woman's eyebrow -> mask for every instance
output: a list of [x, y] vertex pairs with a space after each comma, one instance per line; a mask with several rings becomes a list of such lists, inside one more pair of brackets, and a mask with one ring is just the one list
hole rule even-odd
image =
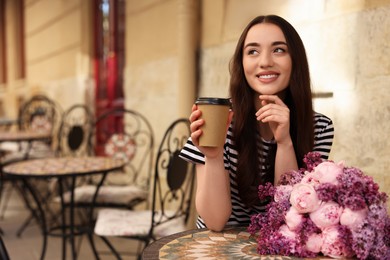
[[261, 45], [259, 43], [255, 42], [249, 42], [251, 43], [247, 43], [244, 47], [244, 49], [248, 47], [258, 47]]
[[[248, 47], [259, 47], [260, 45], [259, 43], [255, 42], [249, 42], [251, 43], [247, 43], [244, 47], [244, 49]], [[287, 43], [283, 41], [276, 41], [272, 43], [271, 46], [284, 45], [288, 46], [287, 45]]]
[[272, 43], [272, 46], [279, 45], [287, 45], [287, 43], [283, 41], [276, 41]]

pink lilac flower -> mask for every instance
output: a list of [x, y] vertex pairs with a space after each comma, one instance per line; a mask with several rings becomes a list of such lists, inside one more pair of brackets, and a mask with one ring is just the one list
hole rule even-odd
[[282, 175], [278, 184], [281, 185], [290, 185], [292, 186], [300, 182], [302, 182], [301, 181], [305, 174], [304, 171], [289, 171], [289, 172], [282, 174]]
[[320, 207], [315, 211], [310, 213], [310, 218], [316, 225], [318, 228], [322, 229], [337, 225], [339, 224], [341, 213], [342, 215], [343, 208], [340, 207], [336, 202], [330, 201], [328, 202], [322, 203]]
[[339, 176], [343, 173], [343, 169], [344, 167], [343, 163], [335, 163], [330, 161], [326, 161], [321, 163], [314, 168], [312, 173], [316, 176], [319, 183], [330, 183], [336, 185], [338, 184], [338, 176]]
[[306, 249], [314, 253], [320, 253], [322, 248], [323, 242], [322, 234], [312, 233], [308, 238], [306, 244]]
[[368, 208], [366, 206], [366, 208], [359, 210], [352, 210], [349, 208], [344, 208], [342, 213], [340, 217], [340, 224], [347, 227], [352, 231], [356, 230], [358, 227], [362, 225], [367, 216], [368, 212]]
[[338, 226], [331, 226], [323, 230], [322, 234], [323, 240], [323, 244], [321, 250], [321, 251], [325, 256], [329, 256], [334, 258], [347, 257], [351, 257], [353, 256], [353, 252], [349, 246], [348, 247], [349, 241], [348, 241], [343, 240], [341, 235]]
[[294, 185], [294, 186], [290, 196], [290, 202], [293, 207], [300, 213], [309, 213], [314, 211], [318, 209], [321, 203], [321, 201], [319, 200], [316, 192], [312, 185], [303, 183], [301, 183]]
[[287, 226], [288, 226], [290, 230], [294, 230], [302, 223], [304, 216], [297, 211], [294, 207], [290, 207], [290, 209], [286, 212], [285, 217], [285, 222]]
[[288, 200], [290, 196], [291, 192], [293, 188], [291, 185], [280, 185], [276, 187], [274, 197], [274, 201], [277, 202], [284, 200]]

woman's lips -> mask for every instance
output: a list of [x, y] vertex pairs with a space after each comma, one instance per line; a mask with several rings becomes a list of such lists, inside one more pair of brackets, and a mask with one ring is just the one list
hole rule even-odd
[[278, 78], [279, 74], [275, 73], [264, 73], [262, 74], [258, 74], [257, 77], [259, 80], [260, 81], [264, 83], [269, 83], [274, 81]]

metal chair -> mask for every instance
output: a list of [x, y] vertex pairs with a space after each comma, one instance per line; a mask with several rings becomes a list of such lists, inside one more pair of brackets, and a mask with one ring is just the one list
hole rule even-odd
[[57, 156], [63, 157], [64, 156], [84, 156], [93, 154], [91, 140], [90, 136], [93, 130], [94, 126], [94, 119], [91, 111], [87, 105], [81, 104], [75, 104], [68, 109], [63, 115], [59, 131], [58, 132], [58, 137]]
[[150, 242], [167, 235], [185, 230], [190, 214], [194, 183], [194, 165], [187, 162], [178, 157], [181, 149], [190, 135], [189, 121], [186, 119], [178, 119], [171, 124], [166, 131], [159, 147], [155, 164], [153, 183], [153, 190], [151, 208], [146, 210], [103, 209], [98, 212], [95, 228], [95, 234], [102, 239], [117, 258], [121, 260], [121, 256], [109, 240], [110, 237], [119, 237], [142, 241], [143, 245], [137, 253], [139, 259], [143, 250]]
[[[55, 101], [44, 95], [40, 94], [33, 96], [22, 105], [19, 110], [18, 120], [18, 126], [19, 130], [26, 131], [49, 132], [51, 137], [44, 141], [35, 141], [17, 144], [16, 149], [12, 152], [8, 152], [1, 160], [1, 166], [3, 167], [11, 163], [17, 162], [28, 159], [47, 157], [55, 155], [55, 138], [53, 138], [57, 132], [62, 118], [62, 108]], [[4, 216], [12, 190], [12, 187], [16, 187], [20, 192], [27, 205], [25, 206], [29, 207], [27, 199], [24, 195], [24, 191], [19, 187], [18, 188], [17, 180], [13, 179], [10, 180], [8, 176], [2, 176], [2, 181], [10, 184], [11, 188], [8, 193], [3, 196], [4, 190], [4, 184], [0, 192], [1, 203], [0, 214], [1, 219]]]
[[[117, 207], [130, 209], [142, 202], [147, 202], [149, 191], [149, 187], [152, 170], [154, 141], [154, 136], [151, 125], [145, 117], [137, 111], [119, 108], [106, 112], [97, 119], [91, 137], [91, 142], [95, 147], [95, 154], [97, 155], [123, 159], [126, 163], [124, 171], [109, 174], [103, 186], [101, 186], [96, 200], [96, 206], [101, 207]], [[96, 182], [92, 179], [89, 183], [80, 186], [75, 189], [75, 201], [79, 207], [89, 206], [96, 189]]]
[[[75, 104], [65, 111], [62, 117], [61, 124], [59, 128], [57, 139], [57, 144], [56, 157], [77, 157], [88, 156], [92, 154], [92, 147], [90, 137], [94, 127], [94, 119], [91, 111], [87, 105], [83, 104]], [[59, 196], [53, 197], [53, 194], [56, 194], [55, 190], [57, 182], [52, 180], [50, 186], [50, 190], [46, 194], [43, 201], [52, 202], [52, 201], [59, 203]]]

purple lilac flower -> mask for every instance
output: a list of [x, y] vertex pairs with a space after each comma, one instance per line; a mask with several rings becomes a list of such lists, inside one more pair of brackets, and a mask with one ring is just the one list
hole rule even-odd
[[349, 208], [352, 210], [360, 210], [366, 208], [366, 203], [364, 198], [365, 197], [360, 194], [358, 194], [351, 192], [350, 193], [346, 193], [346, 196], [339, 196], [339, 200], [338, 201], [341, 206]]
[[291, 251], [294, 251], [295, 246], [295, 242], [292, 240], [284, 237], [278, 232], [271, 232], [265, 235], [262, 231], [263, 234], [258, 237], [258, 246], [257, 250], [259, 254], [264, 255], [291, 255]]
[[271, 184], [273, 183], [268, 182], [263, 185], [259, 185], [258, 188], [258, 196], [261, 201], [265, 201], [266, 200], [270, 198], [268, 197], [273, 197], [275, 192], [275, 187]]
[[375, 239], [375, 232], [370, 225], [364, 225], [357, 230], [357, 231], [352, 233], [353, 237], [353, 239], [352, 248], [356, 255], [359, 259], [366, 259], [369, 255], [370, 250], [374, 243]]
[[345, 226], [341, 225], [338, 225], [339, 237], [339, 238], [341, 242], [344, 246], [346, 252], [351, 252], [353, 251], [351, 242], [349, 241], [352, 241], [352, 234], [349, 228]]
[[339, 187], [336, 185], [329, 183], [322, 183], [324, 184], [320, 184], [317, 188], [316, 186], [316, 190], [319, 200], [326, 202], [329, 201], [337, 201], [337, 194]]
[[259, 213], [251, 216], [251, 222], [248, 228], [248, 232], [253, 235], [254, 235], [265, 226], [268, 225], [268, 219], [266, 214], [264, 213]]
[[367, 217], [368, 223], [374, 228], [381, 232], [385, 229], [387, 222], [388, 215], [387, 214], [387, 210], [384, 204], [374, 204], [369, 206], [369, 211]]
[[311, 171], [310, 172], [318, 165], [323, 161], [321, 158], [321, 154], [317, 152], [308, 152], [304, 157], [303, 162], [305, 163], [307, 171]]
[[387, 247], [389, 247], [389, 251], [390, 249], [390, 217], [387, 217], [386, 220], [386, 224], [384, 230], [384, 242]]
[[309, 217], [309, 216], [305, 214], [305, 216], [303, 220], [299, 226], [298, 226], [296, 231], [299, 235], [299, 238], [302, 244], [306, 244], [308, 238], [311, 234], [316, 233], [320, 233], [321, 231], [314, 223]]
[[285, 223], [285, 217], [286, 213], [290, 207], [290, 204], [288, 200], [285, 200], [278, 203], [274, 202], [272, 202], [267, 205], [268, 225], [272, 226], [275, 230], [279, 229], [279, 227]]

